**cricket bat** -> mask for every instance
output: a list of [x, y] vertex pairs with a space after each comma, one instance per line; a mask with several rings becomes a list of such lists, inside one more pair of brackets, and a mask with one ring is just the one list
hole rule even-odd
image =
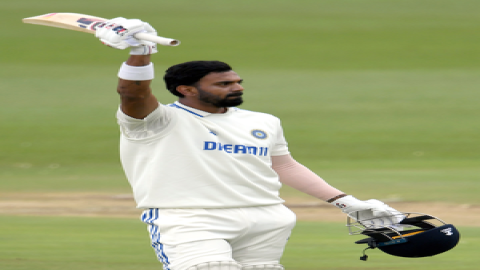
[[[94, 34], [97, 26], [103, 22], [108, 20], [103, 18], [82, 14], [72, 13], [50, 13], [48, 14], [21, 19], [25, 23], [42, 25], [61, 28]], [[138, 39], [143, 40], [154, 42], [161, 45], [168, 46], [178, 46], [180, 43], [180, 41], [173, 39], [157, 36], [145, 33], [138, 33], [133, 36]]]

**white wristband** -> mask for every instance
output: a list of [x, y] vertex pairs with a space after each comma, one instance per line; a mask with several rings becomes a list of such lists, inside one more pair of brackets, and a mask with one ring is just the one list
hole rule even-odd
[[148, 64], [150, 65], [142, 66], [132, 66], [128, 65], [124, 62], [121, 67], [118, 73], [118, 77], [125, 80], [138, 81], [143, 81], [150, 80], [154, 79], [154, 68], [153, 63]]

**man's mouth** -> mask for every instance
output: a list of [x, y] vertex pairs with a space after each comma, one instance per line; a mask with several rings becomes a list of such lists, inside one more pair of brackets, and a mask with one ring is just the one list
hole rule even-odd
[[237, 93], [233, 94], [230, 94], [226, 96], [227, 98], [232, 97], [239, 97], [243, 95], [243, 93]]

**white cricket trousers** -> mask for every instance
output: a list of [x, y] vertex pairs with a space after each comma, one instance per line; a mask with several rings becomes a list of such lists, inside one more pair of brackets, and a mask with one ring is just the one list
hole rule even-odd
[[296, 221], [295, 214], [282, 204], [268, 206], [241, 208], [211, 209], [148, 209], [143, 212], [141, 220], [148, 225], [152, 246], [165, 270], [183, 270], [201, 263], [216, 261], [236, 261], [243, 266], [263, 264], [278, 264]]

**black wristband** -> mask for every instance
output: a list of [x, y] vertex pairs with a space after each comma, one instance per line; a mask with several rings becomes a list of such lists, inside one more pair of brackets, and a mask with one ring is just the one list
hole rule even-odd
[[338, 195], [326, 201], [329, 203], [331, 203], [338, 199], [342, 198], [343, 197], [347, 196], [347, 194], [343, 194], [345, 193]]

